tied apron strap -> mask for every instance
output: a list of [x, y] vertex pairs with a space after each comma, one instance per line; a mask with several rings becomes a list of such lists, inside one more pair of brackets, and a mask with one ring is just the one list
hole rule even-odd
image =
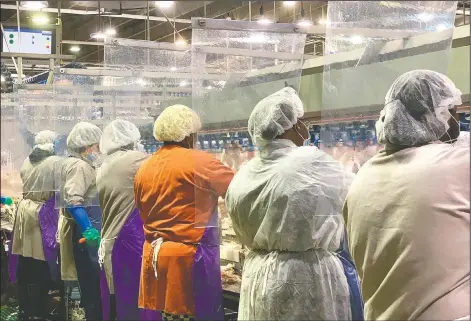
[[158, 280], [157, 264], [158, 256], [161, 246], [164, 241], [163, 238], [159, 237], [159, 238], [155, 240], [151, 243], [152, 249], [152, 265], [156, 279]]
[[101, 270], [103, 267], [105, 254], [106, 252], [105, 242], [106, 243], [109, 241], [115, 240], [117, 237], [116, 235], [115, 237], [104, 239], [101, 240], [98, 251], [98, 262], [100, 266]]

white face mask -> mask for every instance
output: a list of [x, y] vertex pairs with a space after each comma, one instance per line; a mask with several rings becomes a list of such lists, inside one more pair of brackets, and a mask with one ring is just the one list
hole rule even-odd
[[138, 142], [135, 145], [135, 150], [145, 153], [146, 152], [145, 149], [144, 145], [142, 143]]

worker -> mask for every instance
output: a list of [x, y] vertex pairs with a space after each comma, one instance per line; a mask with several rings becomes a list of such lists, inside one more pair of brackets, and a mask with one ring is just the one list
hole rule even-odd
[[101, 157], [99, 150], [99, 143], [102, 133], [98, 127], [90, 123], [80, 122], [74, 126], [67, 138], [67, 146], [69, 157], [62, 160], [58, 170], [60, 177], [60, 204], [63, 220], [59, 231], [61, 263], [61, 273], [63, 281], [74, 281], [78, 279], [81, 292], [81, 303], [84, 307], [86, 320], [102, 320], [100, 289], [100, 269], [98, 261], [98, 248], [100, 240], [101, 216], [101, 211], [98, 203], [95, 168], [99, 166]]
[[54, 143], [55, 133], [49, 130], [45, 130], [38, 133], [34, 138], [35, 144], [31, 153], [24, 161], [19, 173], [23, 183], [23, 198], [19, 203], [13, 231], [12, 255], [18, 255], [18, 264], [16, 273], [18, 292], [20, 319], [43, 318], [48, 315], [47, 307], [48, 293], [51, 286], [52, 278], [58, 271], [56, 264], [57, 260], [57, 245], [55, 241], [58, 221], [58, 212], [55, 208], [54, 195], [54, 168], [60, 158], [54, 155]]
[[133, 189], [134, 185], [134, 179], [138, 169], [147, 157], [145, 153], [137, 151], [141, 135], [137, 127], [131, 122], [124, 120], [114, 120], [104, 128], [100, 144], [100, 151], [105, 155], [104, 160], [97, 172], [97, 186], [100, 204], [103, 213], [102, 220], [101, 240], [99, 252], [99, 260], [101, 267], [103, 316], [104, 320], [139, 320], [138, 297], [143, 244], [144, 240], [143, 223], [135, 206]]
[[161, 317], [165, 320], [223, 320], [222, 289], [219, 259], [218, 220], [217, 206], [219, 196], [224, 196], [233, 175], [233, 171], [209, 154], [195, 149], [196, 143], [196, 135], [201, 126], [200, 118], [187, 106], [175, 105], [166, 108], [154, 123], [154, 135], [157, 140], [163, 142], [163, 147], [144, 162], [136, 175], [134, 189], [136, 206], [144, 223], [145, 239], [143, 253], [139, 300], [139, 307], [160, 312], [153, 319]]
[[362, 283], [362, 291], [365, 302], [365, 320], [452, 320], [468, 316], [470, 309], [470, 267], [470, 202], [469, 198], [470, 148], [458, 148], [440, 141], [456, 140], [459, 129], [449, 110], [461, 104], [461, 93], [449, 78], [439, 73], [426, 70], [414, 70], [401, 75], [392, 85], [386, 96], [384, 108], [376, 125], [379, 142], [385, 145], [384, 149], [363, 165], [352, 184], [343, 210], [348, 232], [350, 249]]
[[249, 249], [244, 265], [238, 319], [244, 320], [362, 320], [362, 303], [354, 267], [343, 252], [344, 226], [341, 209], [352, 175], [344, 170], [342, 166], [330, 156], [314, 147], [303, 146], [309, 139], [309, 130], [300, 119], [304, 115], [303, 104], [294, 89], [287, 87], [261, 100], [249, 116], [248, 129], [250, 135], [260, 152], [236, 174], [227, 191], [226, 205], [232, 220], [234, 230], [240, 242]]

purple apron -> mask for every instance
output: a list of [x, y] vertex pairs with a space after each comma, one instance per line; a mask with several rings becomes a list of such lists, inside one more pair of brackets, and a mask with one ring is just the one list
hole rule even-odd
[[[8, 257], [9, 255], [8, 263], [9, 279], [11, 283], [16, 284], [17, 282], [17, 275], [18, 259], [18, 255], [12, 254], [13, 240], [13, 230], [10, 234], [10, 242], [8, 250]], [[16, 218], [15, 221], [16, 223]]]
[[[117, 320], [160, 320], [160, 313], [156, 311], [146, 310], [138, 308], [139, 289], [143, 246], [144, 240], [143, 223], [136, 208], [127, 219], [116, 239], [112, 251], [112, 269], [115, 292], [116, 308]], [[101, 282], [103, 309], [103, 316], [106, 321], [110, 317], [110, 295], [104, 270], [102, 268], [101, 275]]]
[[223, 295], [220, 265], [220, 251], [218, 221], [218, 211], [216, 210], [211, 217], [210, 222], [206, 228], [195, 255], [193, 266], [193, 285], [195, 308], [195, 320], [224, 320]]
[[49, 266], [50, 271], [51, 279], [56, 282], [60, 280], [60, 268], [58, 262], [58, 249], [56, 236], [58, 228], [59, 213], [58, 209], [55, 209], [55, 197], [51, 197], [50, 199], [43, 204], [38, 214], [39, 223], [40, 223], [41, 232], [43, 248], [45, 258]]
[[[58, 252], [56, 236], [58, 225], [59, 214], [57, 209], [55, 209], [55, 199], [52, 197], [42, 205], [39, 211], [38, 216], [41, 232], [44, 255], [49, 267], [52, 280], [57, 282], [60, 278], [60, 269], [58, 263]], [[17, 276], [16, 276], [18, 261], [18, 255], [12, 254], [13, 240], [13, 232], [12, 230], [9, 251], [9, 260], [8, 265], [10, 280], [13, 283], [17, 283]], [[16, 218], [15, 220], [15, 226], [16, 224]]]

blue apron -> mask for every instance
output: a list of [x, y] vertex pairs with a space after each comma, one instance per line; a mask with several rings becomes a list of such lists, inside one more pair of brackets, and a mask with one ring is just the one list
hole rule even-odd
[[342, 263], [349, 288], [350, 298], [351, 311], [352, 315], [352, 320], [357, 321], [364, 321], [364, 303], [362, 298], [360, 286], [355, 266], [348, 249], [348, 245], [347, 234], [345, 230], [343, 241], [340, 248], [337, 252], [338, 256]]

